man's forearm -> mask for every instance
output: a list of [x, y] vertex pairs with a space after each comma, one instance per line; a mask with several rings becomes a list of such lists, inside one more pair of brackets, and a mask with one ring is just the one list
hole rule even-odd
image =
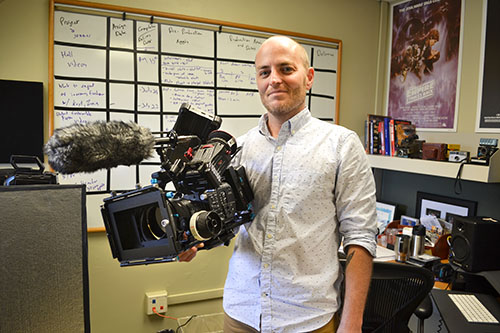
[[345, 292], [344, 301], [340, 326], [338, 332], [344, 331], [347, 332], [361, 332], [364, 308], [371, 279], [372, 265], [373, 258], [365, 248], [356, 245], [352, 245], [347, 248], [347, 252], [345, 274]]

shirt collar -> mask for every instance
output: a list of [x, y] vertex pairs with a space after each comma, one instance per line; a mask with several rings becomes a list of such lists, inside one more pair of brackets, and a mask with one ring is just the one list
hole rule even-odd
[[[288, 130], [287, 134], [292, 136], [309, 121], [312, 117], [308, 107], [305, 107], [303, 110], [282, 124], [281, 130]], [[270, 136], [270, 133], [268, 127], [267, 128], [268, 114], [266, 113], [260, 118], [258, 127], [261, 134], [265, 136]]]

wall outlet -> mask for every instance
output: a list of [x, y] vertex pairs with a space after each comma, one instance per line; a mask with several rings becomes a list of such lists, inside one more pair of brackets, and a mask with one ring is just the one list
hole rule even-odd
[[146, 313], [147, 315], [151, 315], [155, 314], [154, 310], [152, 309], [155, 309], [157, 313], [166, 313], [167, 309], [167, 292], [166, 290], [162, 290], [160, 291], [150, 292], [146, 292]]

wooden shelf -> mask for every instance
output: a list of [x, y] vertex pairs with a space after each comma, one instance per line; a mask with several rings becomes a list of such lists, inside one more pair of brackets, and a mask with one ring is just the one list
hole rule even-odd
[[[367, 155], [372, 168], [376, 168], [404, 172], [451, 178], [456, 178], [460, 165], [460, 163], [404, 158], [379, 155]], [[500, 183], [500, 153], [498, 152], [491, 157], [489, 166], [469, 164], [464, 165], [462, 172], [462, 180], [465, 180], [488, 183]]]

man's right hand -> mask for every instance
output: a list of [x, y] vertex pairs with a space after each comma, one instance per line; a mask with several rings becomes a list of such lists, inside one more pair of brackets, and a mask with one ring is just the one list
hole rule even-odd
[[178, 261], [181, 262], [189, 262], [196, 256], [198, 249], [202, 248], [205, 245], [202, 243], [199, 244], [183, 252], [178, 255]]

